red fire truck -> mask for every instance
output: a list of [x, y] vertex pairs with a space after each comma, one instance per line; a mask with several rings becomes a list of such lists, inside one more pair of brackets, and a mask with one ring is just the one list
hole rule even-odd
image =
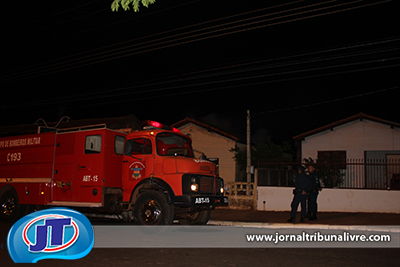
[[103, 214], [116, 214], [137, 224], [154, 225], [171, 224], [175, 219], [184, 224], [205, 224], [209, 219], [211, 209], [219, 205], [228, 205], [228, 199], [224, 195], [224, 181], [219, 177], [217, 166], [210, 161], [195, 158], [190, 139], [178, 130], [153, 121], [144, 121], [144, 129], [127, 134], [106, 128], [106, 125], [57, 130], [35, 134], [0, 138], [0, 219], [12, 221], [33, 208], [37, 209], [55, 206], [71, 207], [99, 212]]

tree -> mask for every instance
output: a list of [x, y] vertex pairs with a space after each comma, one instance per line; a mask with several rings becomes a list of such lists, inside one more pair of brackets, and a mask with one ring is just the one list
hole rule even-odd
[[[265, 143], [256, 145], [251, 147], [251, 160], [253, 167], [258, 168], [259, 162], [270, 162], [279, 159], [279, 160], [283, 158], [285, 152], [290, 151], [291, 147], [290, 143], [288, 141], [284, 141], [281, 145], [275, 143], [268, 139]], [[243, 172], [246, 170], [247, 162], [247, 153], [246, 149], [241, 149], [236, 146], [229, 151], [235, 153], [234, 158], [239, 167], [239, 171]], [[243, 181], [247, 180], [244, 176]]]
[[314, 160], [311, 158], [305, 158], [304, 161], [307, 164], [315, 164], [316, 170], [318, 174], [320, 179], [322, 182], [324, 187], [332, 188], [334, 187], [338, 187], [344, 182], [345, 176], [346, 164], [339, 158], [332, 157], [329, 161], [323, 157]]
[[120, 6], [120, 4], [125, 11], [126, 11], [130, 9], [130, 5], [132, 4], [134, 11], [137, 12], [139, 11], [140, 2], [141, 2], [143, 6], [147, 7], [151, 4], [155, 3], [157, 1], [155, 0], [114, 0], [112, 3], [111, 8], [113, 12], [118, 10]]

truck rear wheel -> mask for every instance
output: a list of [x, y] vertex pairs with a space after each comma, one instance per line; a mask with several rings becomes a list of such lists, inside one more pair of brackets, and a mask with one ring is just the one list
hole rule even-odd
[[211, 210], [207, 209], [206, 210], [202, 210], [195, 213], [191, 215], [187, 218], [181, 219], [179, 219], [179, 223], [182, 225], [206, 225], [210, 218]]
[[174, 205], [169, 204], [164, 194], [158, 191], [148, 191], [139, 196], [134, 206], [133, 213], [135, 223], [141, 225], [171, 225], [173, 221], [174, 215]]
[[18, 195], [16, 191], [12, 188], [11, 188], [7, 190], [0, 196], [0, 220], [8, 222], [12, 222], [16, 221], [19, 217], [21, 212], [20, 207]]

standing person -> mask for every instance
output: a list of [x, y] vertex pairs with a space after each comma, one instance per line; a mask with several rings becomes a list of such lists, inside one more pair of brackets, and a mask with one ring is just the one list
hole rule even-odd
[[295, 188], [293, 192], [294, 196], [291, 204], [291, 208], [290, 219], [287, 221], [294, 223], [299, 203], [301, 203], [301, 222], [304, 222], [304, 220], [306, 216], [307, 211], [306, 210], [306, 202], [309, 190], [311, 189], [311, 179], [306, 175], [305, 170], [306, 169], [304, 166], [300, 166], [298, 170], [298, 174], [295, 178]]
[[316, 171], [315, 170], [315, 166], [313, 165], [309, 165], [308, 168], [310, 174], [309, 175], [311, 179], [312, 186], [310, 192], [308, 196], [308, 212], [307, 217], [311, 220], [316, 220], [317, 218], [316, 216], [318, 207], [317, 202], [317, 198], [319, 193], [322, 189], [322, 188], [319, 177]]

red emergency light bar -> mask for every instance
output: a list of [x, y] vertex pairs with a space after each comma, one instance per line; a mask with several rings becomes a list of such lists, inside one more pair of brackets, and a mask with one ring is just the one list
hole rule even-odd
[[169, 126], [165, 125], [155, 121], [149, 120], [147, 120], [142, 122], [142, 127], [143, 125], [144, 129], [150, 129], [155, 128], [159, 129], [170, 130], [178, 133], [182, 133], [181, 132], [179, 129]]

